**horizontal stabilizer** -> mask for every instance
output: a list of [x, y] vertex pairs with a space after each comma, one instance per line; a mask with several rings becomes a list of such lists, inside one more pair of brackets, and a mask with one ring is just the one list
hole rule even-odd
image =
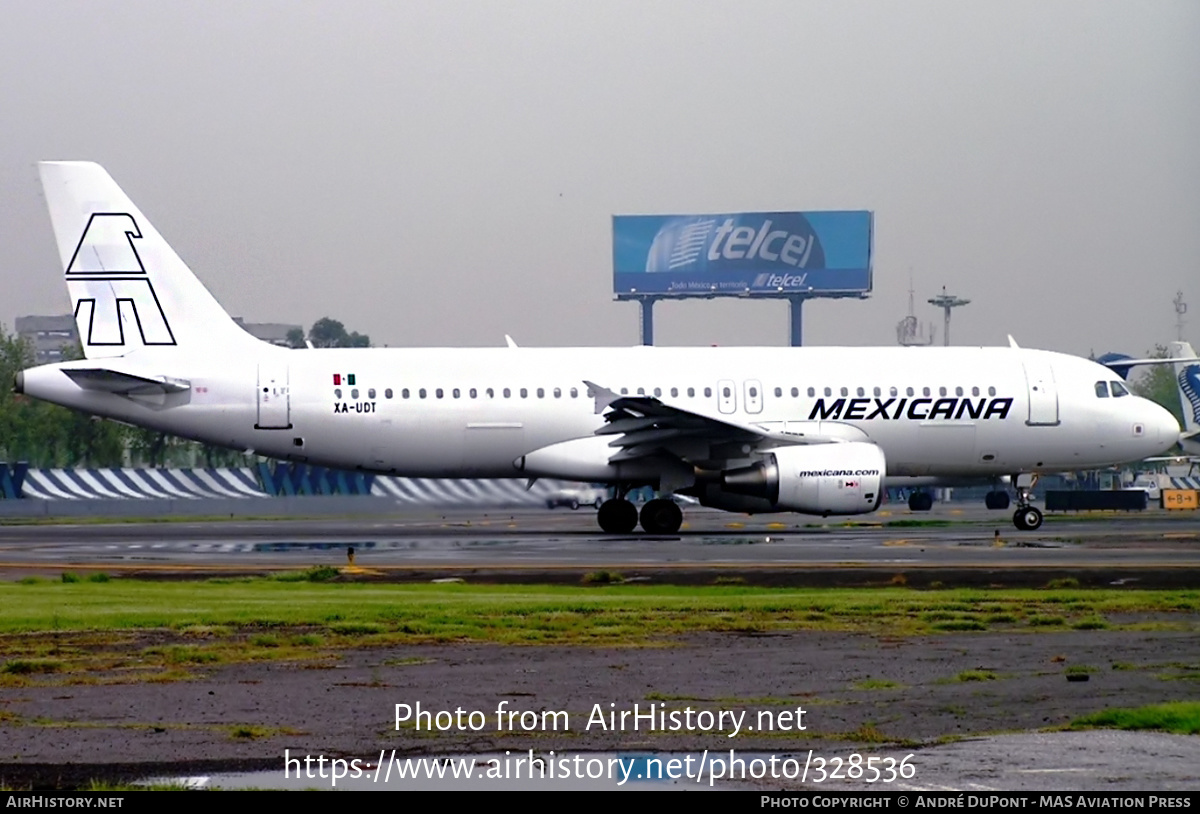
[[187, 380], [173, 379], [165, 376], [151, 377], [140, 376], [101, 368], [75, 368], [62, 371], [82, 389], [124, 395], [154, 395], [183, 392], [190, 390], [190, 384]]

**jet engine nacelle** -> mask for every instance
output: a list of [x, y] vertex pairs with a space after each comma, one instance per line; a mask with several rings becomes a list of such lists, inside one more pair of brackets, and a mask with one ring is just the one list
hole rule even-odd
[[787, 511], [823, 515], [867, 513], [877, 509], [883, 497], [883, 480], [886, 472], [885, 455], [877, 445], [862, 442], [780, 447], [767, 453], [763, 460], [751, 466], [722, 472], [719, 489], [708, 488], [709, 505], [727, 503], [742, 506], [763, 504], [768, 507], [756, 511]]

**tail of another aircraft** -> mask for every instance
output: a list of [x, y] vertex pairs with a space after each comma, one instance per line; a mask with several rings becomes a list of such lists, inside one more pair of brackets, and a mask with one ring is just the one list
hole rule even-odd
[[[1180, 443], [1184, 450], [1190, 454], [1200, 454], [1200, 362], [1175, 362], [1173, 366], [1179, 392], [1184, 419], [1184, 429]], [[1172, 342], [1170, 348], [1170, 357], [1195, 359], [1196, 353], [1188, 342]]]
[[158, 353], [199, 354], [249, 346], [259, 342], [237, 325], [103, 168], [92, 162], [40, 162], [39, 169], [84, 354], [88, 359], [117, 357], [145, 349]]

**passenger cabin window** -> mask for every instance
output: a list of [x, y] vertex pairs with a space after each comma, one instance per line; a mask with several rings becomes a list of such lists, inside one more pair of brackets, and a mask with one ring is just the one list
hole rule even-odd
[[778, 387], [777, 387], [775, 388], [774, 389], [774, 395], [777, 397], [782, 397], [782, 388]]
[[357, 388], [351, 390], [351, 398], [357, 400], [359, 397], [359, 392]]
[[368, 398], [373, 399], [377, 398], [376, 397], [376, 391], [374, 388], [370, 388], [369, 390], [368, 388]]
[[1098, 398], [1108, 398], [1109, 394], [1107, 382], [1101, 381], [1095, 382], [1095, 393]]
[[386, 388], [384, 394], [386, 399], [393, 399], [393, 390], [390, 388]]
[[712, 396], [712, 391], [711, 387], [705, 387], [704, 390], [704, 395], [707, 399], [708, 398]]
[[575, 386], [570, 389], [570, 397], [573, 399], [578, 397], [578, 390]]
[[502, 392], [504, 398], [506, 398], [506, 399], [511, 397], [511, 392], [510, 388], [504, 388]]
[[339, 399], [343, 398], [342, 397], [342, 390], [339, 388], [335, 388], [335, 397]]
[[1110, 384], [1113, 397], [1121, 397], [1131, 395], [1123, 384], [1117, 381], [1112, 381]]
[[410, 399], [410, 392], [408, 388], [404, 388], [401, 392], [402, 399]]

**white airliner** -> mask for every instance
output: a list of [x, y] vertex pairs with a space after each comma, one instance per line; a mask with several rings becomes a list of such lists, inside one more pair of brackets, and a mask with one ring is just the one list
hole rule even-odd
[[[886, 481], [924, 483], [1011, 478], [1019, 499], [1013, 521], [1020, 530], [1040, 527], [1043, 514], [1030, 503], [1030, 486], [1039, 473], [1092, 468], [1148, 457], [1176, 444], [1181, 429], [1168, 411], [1129, 392], [1106, 367], [1069, 355], [1015, 347], [977, 348], [666, 348], [283, 349], [255, 340], [233, 321], [102, 167], [85, 162], [46, 162], [39, 168], [86, 359], [30, 368], [17, 376], [16, 390], [72, 408], [206, 442], [282, 459], [405, 476], [503, 478], [551, 477], [613, 484], [619, 495], [599, 508], [598, 523], [607, 532], [674, 533], [683, 519], [672, 494], [690, 495], [706, 506], [741, 512], [796, 512], [828, 516], [871, 512], [881, 505]], [[625, 494], [647, 484], [663, 495], [637, 511]], [[1009, 495], [995, 491], [988, 506], [1005, 508]], [[913, 507], [922, 508], [929, 496], [918, 491]]]

